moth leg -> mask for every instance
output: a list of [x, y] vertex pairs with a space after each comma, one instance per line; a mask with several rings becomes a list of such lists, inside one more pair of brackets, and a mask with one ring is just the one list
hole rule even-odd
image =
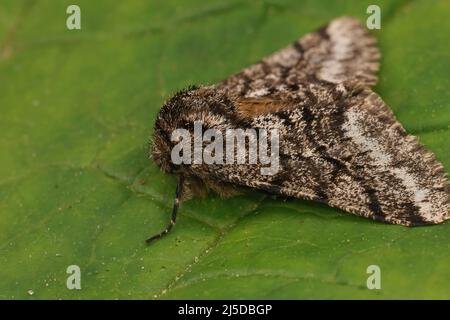
[[173, 226], [175, 225], [180, 201], [182, 196], [184, 180], [182, 176], [180, 176], [179, 180], [177, 185], [175, 198], [173, 207], [172, 212], [171, 219], [169, 223], [164, 230], [157, 234], [153, 236], [152, 236], [146, 240], [146, 243], [149, 244], [155, 240], [156, 240], [160, 238], [169, 233]]

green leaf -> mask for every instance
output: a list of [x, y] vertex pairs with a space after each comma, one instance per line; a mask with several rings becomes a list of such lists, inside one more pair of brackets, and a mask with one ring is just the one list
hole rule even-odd
[[[168, 221], [176, 183], [174, 177], [165, 175], [147, 159], [147, 143], [157, 113], [164, 100], [177, 90], [193, 83], [204, 84], [216, 82], [340, 15], [354, 15], [365, 21], [368, 4], [378, 4], [382, 10], [382, 29], [375, 32], [383, 55], [379, 84], [375, 89], [392, 108], [403, 125], [433, 152], [448, 170], [450, 166], [449, 124], [450, 120], [450, 43], [449, 2], [445, 0], [383, 1], [295, 1], [183, 1], [76, 1], [81, 8], [82, 30], [66, 30], [66, 8], [72, 1], [31, 1], [3, 0], [0, 6], [0, 102], [2, 135], [0, 141], [0, 298], [62, 299], [118, 298], [450, 298], [450, 224], [416, 228], [388, 225], [353, 216], [317, 203], [299, 200], [278, 201], [254, 190], [225, 201], [213, 195], [182, 204], [179, 220], [172, 233], [150, 246], [143, 244], [146, 237], [162, 229]], [[68, 290], [66, 268], [77, 264], [81, 269], [81, 290]], [[368, 265], [378, 265], [381, 269], [381, 290], [367, 290]]]

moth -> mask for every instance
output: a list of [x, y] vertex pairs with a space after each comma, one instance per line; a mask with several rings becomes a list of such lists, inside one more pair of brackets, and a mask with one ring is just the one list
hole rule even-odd
[[[177, 93], [163, 105], [156, 120], [149, 156], [164, 172], [177, 175], [178, 181], [171, 220], [164, 231], [146, 240], [150, 242], [169, 232], [175, 223], [180, 200], [201, 195], [211, 190], [223, 196], [231, 196], [242, 187], [250, 187], [277, 195], [318, 201], [353, 214], [388, 223], [409, 226], [439, 224], [450, 217], [450, 185], [442, 165], [415, 138], [407, 133], [386, 104], [369, 88], [377, 83], [380, 55], [375, 39], [356, 18], [340, 17], [314, 32], [309, 34], [218, 84], [188, 88]], [[230, 128], [277, 129], [279, 133], [279, 171], [272, 175], [261, 175], [261, 164], [238, 163], [228, 164], [174, 164], [171, 160], [171, 151], [176, 144], [171, 135], [174, 130], [181, 127], [192, 133], [194, 121], [201, 121], [205, 127], [223, 131]]]

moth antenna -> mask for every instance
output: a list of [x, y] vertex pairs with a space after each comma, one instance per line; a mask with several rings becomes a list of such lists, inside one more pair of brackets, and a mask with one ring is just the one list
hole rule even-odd
[[176, 222], [177, 214], [183, 191], [184, 178], [180, 175], [176, 189], [176, 191], [174, 203], [172, 211], [171, 219], [169, 223], [164, 230], [157, 234], [147, 239], [146, 242], [148, 244], [160, 238], [169, 233], [172, 228], [175, 224]]

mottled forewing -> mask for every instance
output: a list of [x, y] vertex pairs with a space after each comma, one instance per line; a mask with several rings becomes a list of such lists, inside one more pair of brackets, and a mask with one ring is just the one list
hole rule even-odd
[[250, 128], [259, 129], [277, 129], [280, 137], [279, 170], [273, 175], [262, 175], [260, 170], [262, 165], [228, 165], [211, 168], [210, 174], [218, 180], [265, 190], [271, 193], [320, 201], [348, 212], [377, 220], [410, 226], [439, 223], [449, 218], [450, 213], [449, 192], [449, 184], [441, 165], [413, 136], [407, 134], [388, 107], [379, 96], [368, 89], [348, 88], [341, 84], [330, 90], [312, 93], [316, 98], [315, 103], [292, 101], [292, 107], [285, 101], [285, 107], [248, 119]]
[[[326, 141], [320, 156], [327, 161], [330, 159], [337, 173], [328, 179], [326, 191], [330, 205], [375, 219], [409, 226], [439, 223], [449, 218], [450, 213], [449, 192], [449, 184], [442, 166], [429, 151], [412, 136], [407, 134], [390, 109], [378, 95], [367, 89], [346, 99], [341, 100], [342, 108], [337, 103], [335, 108], [344, 110], [342, 117], [333, 129], [327, 126], [327, 121], [317, 123], [318, 127], [316, 141]], [[334, 134], [330, 130], [337, 130]]]
[[374, 85], [377, 81], [376, 72], [378, 71], [380, 54], [374, 37], [369, 34], [365, 28], [357, 19], [349, 17], [342, 17], [334, 20], [324, 27], [303, 37], [287, 47], [275, 53], [225, 80], [219, 87], [226, 89], [231, 96], [252, 98], [270, 95], [277, 91], [302, 91], [306, 85], [311, 82], [322, 81], [335, 84], [350, 80], [356, 81], [367, 86]]

